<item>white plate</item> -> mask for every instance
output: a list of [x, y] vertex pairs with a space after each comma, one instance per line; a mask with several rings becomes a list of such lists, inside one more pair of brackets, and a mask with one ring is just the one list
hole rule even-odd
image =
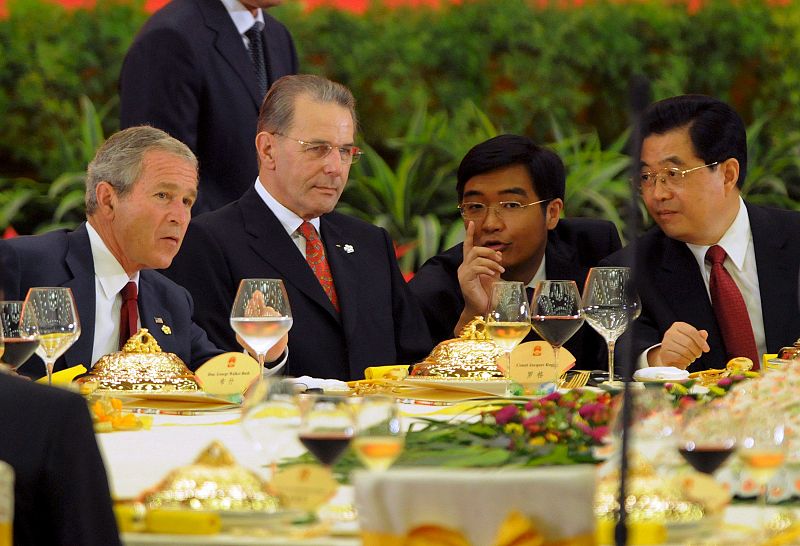
[[510, 381], [501, 379], [495, 380], [470, 380], [438, 378], [408, 377], [399, 383], [416, 387], [421, 387], [437, 389], [450, 390], [487, 395], [504, 396]]

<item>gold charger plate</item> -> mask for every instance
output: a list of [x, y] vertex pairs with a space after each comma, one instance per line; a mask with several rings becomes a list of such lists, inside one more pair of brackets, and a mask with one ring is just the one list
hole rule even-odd
[[452, 391], [456, 391], [484, 396], [489, 395], [500, 396], [504, 396], [511, 381], [505, 380], [470, 380], [443, 378], [408, 377], [399, 384], [415, 387], [421, 387], [429, 389], [438, 389]]
[[241, 395], [228, 396], [212, 395], [201, 391], [187, 392], [183, 391], [167, 392], [159, 391], [155, 392], [135, 391], [98, 390], [91, 394], [96, 395], [106, 395], [123, 400], [123, 405], [127, 408], [138, 408], [164, 410], [189, 411], [209, 411], [231, 409], [241, 407]]

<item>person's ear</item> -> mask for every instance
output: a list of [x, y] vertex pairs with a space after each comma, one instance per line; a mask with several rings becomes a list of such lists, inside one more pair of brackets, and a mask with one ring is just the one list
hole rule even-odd
[[271, 170], [274, 170], [275, 166], [274, 153], [275, 149], [274, 147], [275, 139], [273, 134], [262, 131], [257, 134], [255, 141], [257, 151], [259, 160], [259, 165]]
[[114, 211], [118, 202], [118, 197], [116, 191], [112, 185], [106, 181], [102, 181], [96, 185], [95, 192], [96, 200], [98, 205], [97, 212], [108, 217], [113, 217]]
[[719, 168], [723, 177], [723, 181], [727, 194], [727, 192], [737, 188], [737, 183], [739, 179], [740, 167], [738, 160], [735, 158], [729, 158], [720, 164]]
[[548, 203], [546, 210], [546, 216], [545, 220], [547, 229], [550, 230], [554, 229], [557, 225], [560, 218], [561, 211], [563, 210], [564, 204], [562, 198], [555, 198]]

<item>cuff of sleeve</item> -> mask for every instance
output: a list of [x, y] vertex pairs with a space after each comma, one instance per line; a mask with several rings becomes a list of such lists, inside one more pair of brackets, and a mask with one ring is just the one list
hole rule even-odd
[[289, 350], [288, 346], [287, 346], [280, 357], [275, 361], [271, 363], [265, 363], [264, 367], [262, 370], [262, 377], [268, 377], [276, 374], [282, 370], [286, 364], [288, 360]]
[[661, 346], [659, 342], [658, 344], [653, 345], [642, 352], [637, 361], [637, 369], [644, 369], [649, 367], [648, 355], [650, 351]]

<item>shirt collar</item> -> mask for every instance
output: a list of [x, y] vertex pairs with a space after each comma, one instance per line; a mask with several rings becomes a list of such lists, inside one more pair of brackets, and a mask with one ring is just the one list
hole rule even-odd
[[[740, 195], [739, 200], [739, 209], [736, 217], [731, 225], [716, 244], [724, 249], [730, 260], [739, 270], [743, 269], [745, 259], [748, 247], [751, 243], [752, 239], [752, 234], [747, 210], [743, 200]], [[700, 264], [703, 264], [705, 260], [705, 254], [711, 245], [697, 245], [686, 243], [688, 247]]]
[[110, 251], [100, 236], [91, 224], [87, 221], [86, 226], [89, 237], [94, 267], [95, 275], [100, 284], [106, 298], [110, 299], [116, 296], [129, 281], [134, 281], [137, 285], [138, 292], [139, 272], [137, 271], [131, 279], [120, 264]]
[[545, 262], [546, 258], [543, 254], [539, 267], [530, 282], [525, 286], [535, 289], [538, 282], [542, 280], [546, 280], [546, 275]]
[[254, 17], [248, 8], [247, 8], [238, 0], [220, 0], [228, 12], [240, 35], [244, 35], [246, 31], [252, 27], [256, 20], [264, 24], [264, 17], [261, 9], [257, 9], [257, 15]]
[[[255, 190], [267, 206], [275, 215], [286, 231], [291, 236], [293, 236], [304, 220], [279, 202], [269, 193], [261, 182], [257, 177], [255, 185]], [[314, 227], [319, 234], [320, 232], [320, 220], [317, 216], [309, 221]]]

